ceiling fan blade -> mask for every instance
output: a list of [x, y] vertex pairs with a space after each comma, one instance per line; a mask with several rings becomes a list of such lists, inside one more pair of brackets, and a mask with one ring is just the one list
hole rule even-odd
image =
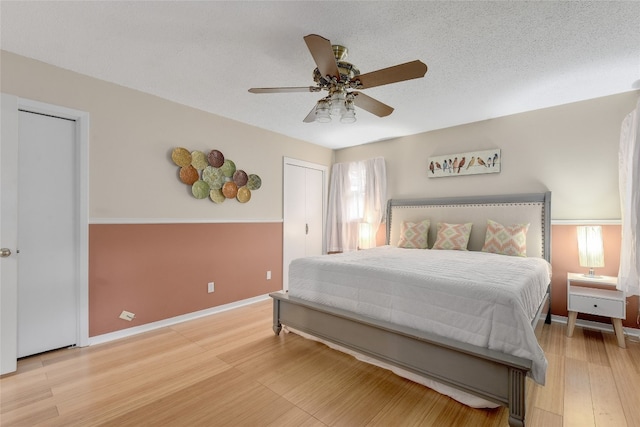
[[388, 84], [402, 81], [424, 77], [427, 71], [427, 65], [418, 60], [406, 63], [375, 71], [357, 76], [352, 80], [360, 80], [361, 86], [357, 87], [364, 89]]
[[308, 123], [314, 122], [316, 119], [316, 106], [314, 106], [309, 113], [305, 118], [303, 121], [303, 122]]
[[322, 76], [324, 77], [328, 76], [335, 77], [340, 81], [340, 76], [330, 40], [318, 35], [311, 34], [304, 37], [304, 39], [313, 58]]
[[384, 117], [390, 115], [395, 109], [379, 101], [360, 92], [355, 91], [351, 93], [354, 95], [354, 104], [358, 107], [370, 112], [375, 115], [380, 117]]
[[286, 87], [264, 88], [252, 88], [248, 90], [251, 93], [259, 94], [262, 93], [282, 93], [305, 92], [317, 92], [321, 90], [320, 87], [310, 86], [308, 87]]

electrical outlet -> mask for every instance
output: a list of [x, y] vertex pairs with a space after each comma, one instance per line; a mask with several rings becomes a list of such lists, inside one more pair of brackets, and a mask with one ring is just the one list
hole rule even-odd
[[120, 318], [124, 320], [131, 321], [135, 318], [135, 314], [127, 311], [123, 310], [119, 317]]
[[208, 285], [208, 293], [213, 293], [215, 288], [214, 287], [214, 282], [209, 282]]
[[267, 271], [266, 274], [266, 278], [267, 280], [271, 280], [271, 271]]

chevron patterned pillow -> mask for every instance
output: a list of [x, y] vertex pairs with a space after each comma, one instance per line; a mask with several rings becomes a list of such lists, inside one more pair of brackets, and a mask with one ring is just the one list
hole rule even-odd
[[487, 252], [505, 255], [526, 257], [526, 235], [530, 224], [516, 224], [505, 226], [492, 220], [488, 220], [485, 241], [482, 251]]
[[430, 225], [430, 220], [423, 220], [423, 221], [414, 223], [414, 222], [403, 221], [401, 227], [401, 235], [397, 246], [401, 248], [416, 249], [426, 249], [428, 245], [428, 233]]
[[437, 238], [432, 249], [457, 250], [462, 250], [466, 251], [473, 223], [458, 224], [438, 223], [437, 226]]

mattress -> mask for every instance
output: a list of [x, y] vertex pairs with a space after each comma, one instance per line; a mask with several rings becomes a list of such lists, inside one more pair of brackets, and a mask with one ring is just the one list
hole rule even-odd
[[407, 249], [388, 246], [339, 254], [302, 258], [292, 261], [289, 270], [289, 296], [346, 310], [372, 318], [436, 334], [463, 342], [533, 360], [531, 376], [538, 384], [544, 384], [547, 364], [544, 354], [538, 343], [531, 323], [543, 299], [550, 281], [551, 266], [542, 258], [514, 257], [481, 252]]

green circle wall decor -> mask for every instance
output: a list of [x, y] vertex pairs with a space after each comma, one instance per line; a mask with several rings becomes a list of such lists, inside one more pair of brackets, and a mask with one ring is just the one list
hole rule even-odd
[[203, 152], [199, 151], [192, 151], [191, 154], [191, 166], [193, 166], [196, 170], [200, 171], [202, 170], [209, 165], [207, 158], [207, 157]]
[[223, 164], [220, 168], [222, 171], [225, 177], [230, 178], [232, 177], [236, 170], [236, 168], [235, 164], [232, 160], [228, 159], [225, 159]]
[[221, 189], [226, 181], [226, 179], [224, 175], [220, 169], [212, 166], [207, 166], [202, 172], [202, 179], [210, 185], [211, 189]]
[[199, 180], [192, 185], [192, 193], [194, 197], [198, 199], [202, 199], [206, 198], [209, 194], [210, 190], [209, 186], [206, 182]]
[[211, 200], [215, 203], [223, 203], [226, 199], [221, 189], [215, 189], [210, 191], [210, 195], [209, 196]]
[[248, 181], [246, 185], [249, 190], [256, 190], [260, 188], [262, 184], [261, 178], [258, 175], [254, 174], [250, 174], [248, 177]]

